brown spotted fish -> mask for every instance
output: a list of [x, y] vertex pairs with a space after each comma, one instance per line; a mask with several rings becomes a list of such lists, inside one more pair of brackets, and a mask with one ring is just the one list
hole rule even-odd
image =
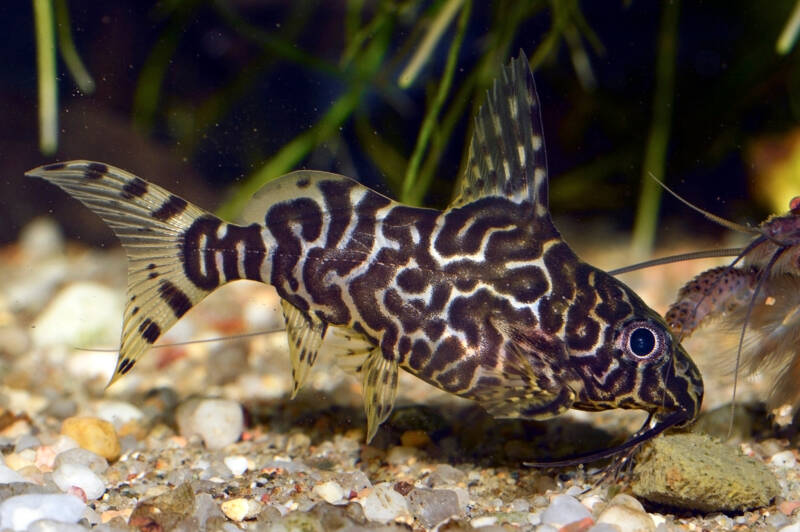
[[553, 225], [548, 208], [548, 183], [539, 102], [527, 60], [523, 54], [501, 73], [476, 119], [466, 174], [454, 200], [444, 211], [402, 205], [344, 176], [315, 171], [296, 171], [264, 186], [251, 204], [260, 207], [258, 221], [247, 226], [228, 223], [153, 184], [120, 169], [99, 162], [73, 161], [47, 165], [27, 172], [61, 187], [98, 214], [114, 231], [127, 252], [129, 263], [127, 298], [119, 359], [112, 382], [132, 369], [137, 359], [178, 319], [220, 285], [244, 278], [274, 285], [281, 298], [287, 325], [295, 392], [301, 387], [323, 342], [334, 339], [341, 362], [362, 379], [369, 440], [393, 409], [400, 368], [447, 392], [475, 400], [497, 417], [542, 419], [553, 417], [571, 408], [593, 411], [618, 408], [647, 410], [654, 423], [639, 435], [639, 441], [674, 425], [685, 425], [696, 417], [704, 390], [696, 365], [671, 334], [664, 320], [623, 283], [578, 258]]

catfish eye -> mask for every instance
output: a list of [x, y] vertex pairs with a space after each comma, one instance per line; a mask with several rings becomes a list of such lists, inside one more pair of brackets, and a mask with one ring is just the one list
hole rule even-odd
[[636, 359], [657, 358], [667, 350], [667, 338], [664, 330], [656, 324], [649, 321], [640, 320], [628, 323], [624, 327], [618, 341], [618, 346], [625, 352]]
[[629, 347], [631, 352], [638, 357], [644, 357], [649, 355], [654, 349], [656, 345], [656, 339], [654, 333], [649, 328], [643, 327], [639, 327], [632, 332], [629, 338]]

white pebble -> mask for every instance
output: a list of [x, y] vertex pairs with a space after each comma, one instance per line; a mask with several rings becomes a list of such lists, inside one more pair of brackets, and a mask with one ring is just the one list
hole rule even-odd
[[21, 482], [26, 483], [28, 481], [18, 473], [4, 464], [0, 464], [0, 484], [8, 484], [17, 482]]
[[772, 456], [770, 463], [780, 468], [790, 469], [795, 467], [797, 463], [796, 459], [793, 452], [790, 450], [779, 452]]
[[54, 520], [63, 523], [77, 523], [82, 517], [86, 505], [79, 499], [71, 495], [61, 494], [28, 494], [9, 497], [0, 504], [0, 528], [9, 528], [19, 532], [27, 529], [31, 523], [44, 519]]
[[121, 324], [118, 317], [123, 311], [123, 299], [118, 291], [94, 282], [77, 282], [69, 285], [60, 292], [34, 322], [32, 336], [35, 344], [39, 346], [57, 345], [88, 346], [100, 344], [113, 344], [119, 341]]
[[237, 522], [240, 522], [247, 519], [255, 518], [259, 513], [261, 511], [262, 505], [255, 500], [244, 498], [237, 498], [222, 502], [220, 506], [223, 513], [230, 519]]
[[247, 458], [245, 456], [237, 455], [228, 456], [223, 459], [224, 464], [226, 465], [233, 475], [237, 476], [241, 475], [246, 472], [249, 466]]
[[330, 504], [334, 504], [343, 500], [344, 496], [344, 489], [336, 481], [328, 481], [315, 485], [312, 492]]
[[384, 523], [388, 523], [401, 516], [409, 514], [406, 500], [401, 494], [394, 490], [392, 485], [387, 482], [383, 482], [375, 485], [369, 494], [363, 500], [357, 501], [362, 505], [365, 517], [369, 520]]
[[19, 243], [23, 253], [31, 259], [40, 260], [58, 254], [62, 251], [64, 244], [63, 235], [59, 226], [53, 219], [41, 217], [33, 220], [23, 227], [19, 235]]
[[176, 413], [176, 421], [182, 436], [187, 437], [197, 435], [202, 438], [207, 448], [214, 449], [222, 448], [237, 441], [244, 430], [244, 418], [241, 406], [237, 402], [224, 399], [217, 399], [195, 398], [180, 404]]
[[604, 523], [614, 525], [619, 529], [619, 532], [655, 532], [656, 527], [653, 521], [647, 513], [622, 504], [613, 504], [605, 509], [598, 517], [597, 523]]
[[497, 522], [497, 517], [493, 516], [483, 516], [475, 518], [470, 521], [470, 525], [474, 528], [480, 528], [495, 525]]
[[142, 419], [144, 416], [143, 412], [132, 404], [122, 401], [103, 400], [105, 401], [99, 401], [93, 406], [97, 417], [111, 423], [118, 429], [128, 422]]
[[587, 532], [621, 532], [621, 529], [617, 525], [606, 523], [598, 523], [589, 528]]
[[778, 532], [800, 532], [800, 522], [796, 522], [789, 525], [780, 528]]
[[105, 473], [109, 466], [106, 459], [92, 452], [82, 448], [78, 447], [66, 450], [57, 454], [54, 461], [54, 468], [58, 468], [62, 465], [67, 464], [74, 464], [87, 467], [95, 473], [99, 475]]
[[550, 505], [545, 510], [542, 515], [542, 522], [559, 527], [584, 519], [591, 516], [589, 509], [572, 496], [566, 495], [559, 495], [554, 497]]
[[52, 474], [53, 480], [60, 489], [65, 492], [74, 486], [80, 488], [85, 494], [88, 500], [94, 500], [100, 498], [106, 490], [103, 480], [88, 467], [84, 465], [66, 463], [62, 463]]
[[45, 520], [38, 520], [31, 524], [26, 530], [28, 532], [86, 532], [91, 530], [79, 524], [69, 524], [50, 519]]

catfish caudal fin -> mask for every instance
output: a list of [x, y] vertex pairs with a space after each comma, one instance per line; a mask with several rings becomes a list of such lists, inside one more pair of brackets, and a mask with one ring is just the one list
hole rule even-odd
[[[118, 168], [91, 161], [71, 161], [43, 166], [30, 171], [25, 175], [42, 178], [60, 187], [95, 212], [110, 226], [125, 248], [128, 259], [127, 297], [119, 355], [114, 375], [109, 385], [131, 370], [137, 359], [186, 312], [218, 286], [235, 278], [257, 276], [264, 254], [264, 246], [257, 226], [243, 227], [229, 225], [185, 200]], [[251, 253], [241, 269], [237, 250], [240, 243]], [[223, 266], [222, 279], [218, 267], [220, 261]], [[238, 275], [243, 268], [246, 275]]]

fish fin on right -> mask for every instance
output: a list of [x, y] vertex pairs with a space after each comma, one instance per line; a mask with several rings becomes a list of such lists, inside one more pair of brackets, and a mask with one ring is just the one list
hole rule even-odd
[[282, 298], [281, 305], [285, 319], [291, 359], [293, 385], [291, 397], [294, 398], [304, 383], [312, 366], [315, 362], [328, 325], [311, 314], [304, 312]]
[[210, 292], [197, 286], [186, 277], [181, 259], [181, 242], [186, 230], [200, 217], [212, 215], [159, 187], [125, 171], [102, 163], [79, 160], [47, 165], [28, 171], [26, 175], [44, 179], [56, 185], [80, 201], [101, 217], [118, 237], [127, 253], [128, 261], [127, 295], [120, 350], [114, 374], [108, 386], [132, 369], [135, 363], [167, 329]]

